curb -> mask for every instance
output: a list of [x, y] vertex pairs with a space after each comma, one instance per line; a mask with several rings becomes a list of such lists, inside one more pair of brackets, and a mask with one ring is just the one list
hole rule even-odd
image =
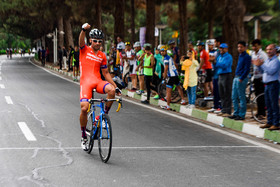
[[[232, 119], [227, 118], [218, 116], [195, 108], [196, 109], [189, 109], [184, 106], [177, 104], [172, 103], [171, 102], [170, 107], [177, 112], [199, 119], [207, 121], [212, 123], [218, 126], [232, 129], [236, 131], [242, 132], [256, 137], [266, 139], [275, 143], [280, 143], [280, 131], [270, 131], [266, 129], [261, 129], [258, 125], [249, 123], [245, 123], [241, 121], [236, 121]], [[128, 90], [123, 89], [122, 91], [123, 95], [125, 95], [132, 98], [140, 100], [145, 100], [146, 98], [145, 96], [141, 96], [135, 93]], [[168, 104], [164, 101], [160, 100], [156, 100], [151, 97], [150, 100], [150, 104], [158, 106], [165, 106]]]
[[[193, 109], [189, 109], [184, 106], [182, 106], [178, 104], [171, 103], [170, 106], [173, 110], [182, 114], [210, 122], [218, 126], [228, 128], [254, 136], [258, 138], [262, 138], [270, 141], [275, 143], [280, 143], [280, 131], [270, 131], [266, 129], [262, 129], [258, 127], [260, 126], [255, 124], [249, 123], [245, 123], [241, 121], [236, 121], [232, 119], [222, 117], [197, 109], [198, 108]], [[127, 96], [141, 101], [146, 99], [146, 97], [142, 95], [139, 95], [134, 92], [124, 89], [122, 89], [122, 94]], [[68, 72], [65, 72], [54, 67], [46, 64], [45, 67], [49, 69], [53, 70], [61, 74], [68, 76], [72, 78], [72, 73]], [[150, 104], [157, 106], [165, 106], [168, 104], [164, 101], [160, 100], [156, 100], [151, 97], [150, 100]], [[39, 62], [33, 58], [38, 64]]]

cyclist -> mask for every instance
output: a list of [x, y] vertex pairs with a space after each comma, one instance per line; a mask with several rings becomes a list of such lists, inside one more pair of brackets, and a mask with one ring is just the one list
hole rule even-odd
[[7, 58], [9, 58], [9, 51], [10, 51], [8, 47], [6, 50]]
[[182, 100], [181, 104], [183, 105], [186, 103], [183, 96], [183, 91], [181, 86], [180, 85], [179, 77], [178, 76], [178, 72], [175, 66], [173, 59], [168, 55], [167, 54], [167, 48], [166, 46], [162, 46], [160, 50], [161, 51], [161, 55], [164, 57], [163, 61], [165, 65], [164, 69], [163, 78], [166, 79], [166, 97], [167, 103], [166, 110], [170, 110], [171, 94], [174, 83], [175, 84], [177, 89], [178, 89], [179, 94], [182, 99]]
[[173, 56], [172, 54], [173, 60], [175, 63], [175, 65], [177, 69], [177, 71], [180, 71], [181, 70], [180, 66], [179, 51], [178, 47], [176, 46], [175, 41], [174, 39], [173, 39], [169, 41], [168, 44], [169, 45], [171, 50], [172, 50]]
[[206, 73], [206, 76], [204, 86], [204, 96], [207, 97], [208, 97], [209, 88], [210, 88], [211, 94], [212, 96], [213, 92], [212, 75], [212, 66], [210, 61], [209, 60], [209, 54], [206, 52], [205, 47], [205, 43], [203, 42], [199, 42], [198, 44], [198, 48], [200, 56], [200, 65], [198, 70], [201, 70]]
[[[86, 134], [87, 116], [87, 112], [89, 105], [89, 100], [92, 96], [92, 90], [95, 89], [99, 93], [104, 94], [108, 94], [107, 98], [111, 99], [115, 98], [115, 92], [119, 95], [121, 94], [120, 90], [119, 90], [114, 82], [111, 77], [107, 67], [107, 60], [105, 54], [99, 50], [101, 46], [104, 37], [102, 31], [96, 29], [92, 29], [89, 34], [91, 46], [86, 46], [84, 40], [86, 32], [91, 26], [87, 23], [82, 25], [82, 30], [79, 37], [80, 55], [80, 68], [81, 72], [80, 83], [80, 103], [81, 109], [80, 120], [80, 124], [82, 133], [81, 146], [86, 152], [87, 148], [86, 146], [87, 138]], [[112, 102], [107, 102], [105, 106], [105, 113], [109, 114], [108, 113], [111, 107]], [[103, 75], [107, 81], [102, 81], [100, 73], [100, 67]]]

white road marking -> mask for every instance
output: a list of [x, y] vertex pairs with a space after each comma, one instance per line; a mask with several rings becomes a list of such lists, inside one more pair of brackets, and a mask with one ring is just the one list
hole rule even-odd
[[2, 77], [0, 77], [0, 80], [2, 80]]
[[25, 122], [18, 122], [18, 124], [23, 133], [28, 141], [36, 141], [36, 138], [35, 137]]
[[1, 84], [0, 83], [0, 88], [5, 89], [5, 85]]
[[13, 102], [10, 96], [5, 96], [6, 102], [9, 104], [13, 104]]
[[[124, 101], [140, 106], [146, 108], [153, 110], [166, 115], [192, 123], [208, 129], [215, 131], [220, 133], [246, 142], [270, 151], [280, 154], [280, 150], [275, 148], [253, 140], [228, 132], [218, 128], [203, 124], [203, 123], [192, 120], [185, 117], [180, 116], [164, 110], [155, 108], [150, 106], [139, 103], [128, 99], [123, 98]], [[73, 83], [79, 85], [79, 83], [75, 82], [72, 81], [54, 73], [47, 70], [35, 64], [29, 59], [30, 62], [34, 65], [52, 74], [65, 80]]]
[[[168, 146], [166, 147], [111, 147], [115, 150], [174, 150], [193, 149], [197, 149], [214, 148], [220, 148], [224, 149], [237, 148], [263, 148], [259, 146]], [[62, 148], [52, 147], [15, 147], [11, 148], [7, 147], [8, 148], [0, 148], [0, 151], [9, 150], [50, 150], [58, 150]], [[68, 150], [80, 150], [83, 148], [79, 147], [63, 147], [63, 149]], [[98, 147], [93, 147], [93, 149], [98, 149]]]

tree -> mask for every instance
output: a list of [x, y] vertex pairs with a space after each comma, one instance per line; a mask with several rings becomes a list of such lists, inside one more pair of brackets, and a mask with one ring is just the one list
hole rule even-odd
[[131, 29], [130, 27], [131, 31], [131, 42], [134, 43], [135, 41], [135, 9], [134, 0], [131, 0]]
[[153, 49], [155, 45], [155, 0], [146, 0], [146, 42], [151, 44]]
[[229, 53], [232, 55], [233, 59], [233, 71], [234, 73], [237, 65], [238, 54], [237, 47], [237, 45], [238, 41], [243, 40], [245, 39], [244, 30], [244, 24], [243, 20], [246, 10], [243, 0], [225, 0], [224, 19], [224, 25], [223, 32], [224, 38], [226, 42], [229, 46]]
[[119, 35], [122, 38], [124, 38], [125, 33], [124, 30], [125, 30], [124, 27], [124, 9], [125, 1], [123, 0], [118, 0], [113, 2], [115, 2], [115, 12], [114, 17], [115, 21], [114, 30], [114, 38], [116, 42], [116, 39]]
[[179, 0], [178, 3], [179, 7], [179, 11], [180, 29], [180, 50], [182, 55], [186, 54], [187, 45], [188, 41], [187, 28], [187, 7], [186, 9], [187, 0]]
[[98, 29], [102, 29], [101, 26], [102, 26], [102, 22], [101, 17], [102, 13], [101, 4], [101, 0], [96, 0], [96, 26]]

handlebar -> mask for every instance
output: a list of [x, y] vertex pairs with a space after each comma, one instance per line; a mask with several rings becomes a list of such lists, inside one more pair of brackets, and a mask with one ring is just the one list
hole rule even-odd
[[121, 98], [113, 99], [102, 99], [104, 98], [96, 99], [90, 99], [89, 102], [90, 104], [89, 109], [92, 103], [93, 105], [94, 103], [95, 102], [99, 102], [104, 103], [112, 101], [117, 101], [118, 102], [118, 106], [116, 112], [119, 112], [120, 108], [122, 108], [122, 98], [120, 97]]

